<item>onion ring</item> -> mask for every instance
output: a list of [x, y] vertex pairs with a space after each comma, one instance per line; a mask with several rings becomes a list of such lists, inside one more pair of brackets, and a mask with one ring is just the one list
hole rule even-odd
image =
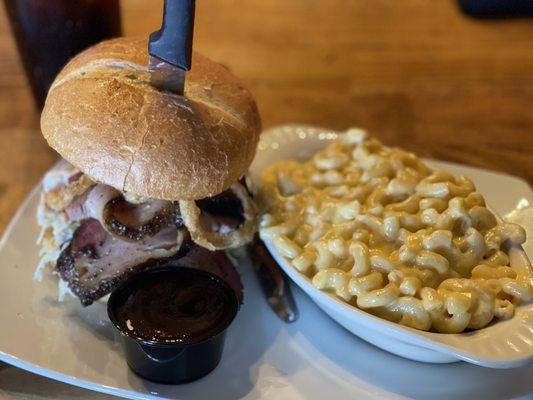
[[72, 202], [75, 197], [84, 193], [90, 188], [97, 184], [87, 176], [83, 174], [80, 175], [76, 174], [72, 176], [77, 179], [69, 180], [68, 184], [59, 186], [49, 191], [44, 193], [45, 204], [55, 211], [62, 211]]
[[[136, 241], [140, 240], [146, 236], [152, 236], [156, 234], [163, 228], [176, 221], [178, 213], [178, 207], [171, 202], [162, 201], [158, 200], [142, 204], [134, 204], [127, 202], [123, 196], [113, 198], [113, 199], [107, 202], [103, 210], [102, 218], [104, 222], [104, 226], [108, 232], [116, 236], [122, 237], [123, 239]], [[135, 218], [134, 208], [139, 207], [149, 207], [155, 206], [156, 210], [147, 221], [135, 221], [124, 222], [123, 220], [129, 217]]]
[[179, 200], [180, 212], [184, 223], [190, 233], [192, 240], [199, 245], [213, 251], [239, 247], [251, 241], [257, 229], [257, 222], [256, 218], [257, 212], [256, 207], [245, 187], [238, 182], [231, 185], [230, 190], [242, 201], [244, 221], [240, 227], [235, 231], [226, 233], [216, 232], [208, 232], [202, 226], [200, 219], [201, 211], [195, 201]]

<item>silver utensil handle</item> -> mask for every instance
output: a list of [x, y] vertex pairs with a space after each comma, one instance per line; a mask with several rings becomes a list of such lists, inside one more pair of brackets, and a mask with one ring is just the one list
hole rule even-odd
[[256, 236], [254, 240], [248, 247], [251, 260], [268, 303], [278, 316], [284, 321], [289, 323], [298, 320], [299, 314], [287, 277], [260, 239]]

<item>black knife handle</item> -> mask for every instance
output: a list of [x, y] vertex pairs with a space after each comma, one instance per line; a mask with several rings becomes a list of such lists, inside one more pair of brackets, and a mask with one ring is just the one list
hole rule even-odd
[[158, 31], [151, 33], [148, 46], [149, 54], [184, 70], [190, 70], [191, 66], [194, 21], [195, 9], [195, 0], [165, 0], [162, 26]]
[[533, 0], [459, 0], [459, 5], [463, 12], [472, 17], [477, 18], [493, 19], [500, 18], [518, 18], [533, 17]]

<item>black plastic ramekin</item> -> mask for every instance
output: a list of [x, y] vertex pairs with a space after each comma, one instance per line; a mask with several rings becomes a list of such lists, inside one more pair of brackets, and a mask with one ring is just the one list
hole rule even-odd
[[[118, 287], [110, 296], [107, 307], [108, 315], [114, 326], [119, 330], [128, 365], [135, 373], [144, 378], [155, 382], [173, 384], [189, 382], [201, 378], [213, 370], [220, 362], [223, 350], [227, 328], [233, 320], [239, 309], [239, 302], [233, 289], [224, 281], [215, 275], [201, 270], [183, 267], [172, 267], [168, 268], [157, 268], [134, 275]], [[135, 336], [132, 332], [124, 328], [124, 324], [117, 320], [117, 307], [122, 304], [134, 288], [142, 284], [143, 280], [154, 278], [154, 274], [159, 279], [166, 280], [169, 276], [200, 275], [207, 276], [223, 288], [235, 303], [234, 312], [230, 317], [226, 326], [220, 327], [221, 330], [202, 340], [170, 341], [159, 342]]]

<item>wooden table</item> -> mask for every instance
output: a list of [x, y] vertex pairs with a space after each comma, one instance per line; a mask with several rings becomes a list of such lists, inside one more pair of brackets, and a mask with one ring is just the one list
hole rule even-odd
[[[472, 20], [460, 14], [455, 1], [385, 0], [211, 0], [198, 2], [194, 47], [228, 66], [245, 81], [255, 95], [262, 115], [264, 128], [288, 122], [302, 122], [340, 129], [355, 126], [364, 127], [388, 144], [399, 145], [427, 156], [479, 166], [516, 175], [533, 182], [533, 20], [493, 21]], [[33, 105], [3, 8], [0, 7], [0, 230], [2, 231], [22, 200], [56, 158], [39, 133], [39, 116]], [[29, 375], [6, 366], [0, 366], [0, 398], [69, 398], [75, 396], [90, 398], [90, 393]], [[124, 32], [128, 35], [146, 35], [159, 26], [161, 1], [123, 0]]]

